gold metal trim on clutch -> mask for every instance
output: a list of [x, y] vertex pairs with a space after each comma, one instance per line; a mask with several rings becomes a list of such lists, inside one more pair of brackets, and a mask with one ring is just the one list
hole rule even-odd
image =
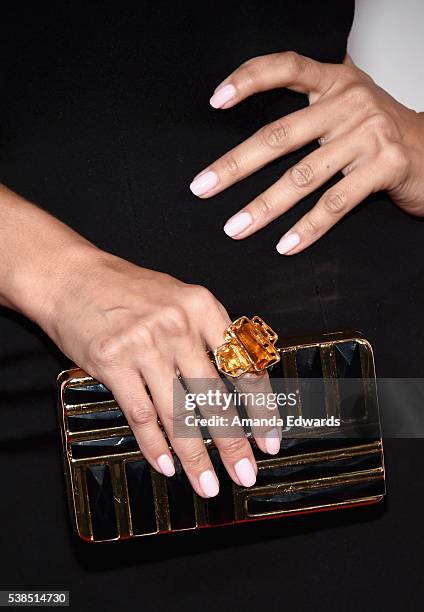
[[280, 361], [280, 354], [275, 346], [278, 336], [271, 327], [264, 322], [258, 315], [250, 319], [246, 316], [242, 316], [234, 321], [227, 329], [224, 334], [225, 343], [217, 347], [214, 352], [216, 366], [220, 372], [229, 376], [235, 378], [247, 373], [260, 373]]
[[[75, 530], [81, 538], [88, 542], [102, 542], [144, 537], [154, 534], [209, 527], [209, 504], [214, 502], [199, 497], [193, 491], [193, 502], [195, 510], [195, 526], [178, 529], [172, 525], [166, 477], [149, 467], [153, 490], [153, 499], [156, 517], [156, 529], [143, 533], [134, 533], [125, 466], [129, 462], [144, 459], [141, 451], [129, 451], [116, 454], [79, 458], [73, 457], [71, 443], [100, 437], [105, 438], [119, 434], [123, 436], [130, 434], [129, 426], [73, 432], [69, 426], [68, 417], [77, 414], [93, 413], [118, 408], [115, 400], [78, 404], [66, 404], [64, 398], [65, 389], [98, 383], [81, 369], [73, 369], [61, 373], [58, 378], [59, 401], [58, 405], [60, 425], [64, 452], [64, 463], [71, 515]], [[339, 485], [349, 486], [359, 482], [379, 482], [385, 484], [384, 458], [381, 437], [366, 444], [352, 440], [352, 446], [331, 448], [324, 450], [257, 459], [259, 472], [270, 469], [278, 470], [287, 465], [318, 465], [323, 462], [366, 455], [380, 457], [380, 465], [373, 469], [342, 473], [331, 477], [321, 475], [316, 478], [303, 480], [288, 480], [281, 478], [277, 483], [246, 488], [231, 484], [232, 507], [234, 511], [234, 518], [228, 524], [254, 520], [376, 503], [383, 498], [384, 492], [373, 495], [359, 495], [354, 492], [343, 501], [312, 502], [308, 504], [297, 503], [291, 508], [269, 511], [252, 511], [249, 507], [249, 502], [261, 497], [293, 493], [294, 499], [298, 493]], [[287, 379], [298, 379], [295, 356], [298, 349], [316, 346], [320, 352], [324, 377], [327, 382], [325, 407], [327, 416], [340, 415], [340, 400], [335, 379], [336, 375], [335, 347], [340, 343], [353, 340], [359, 344], [361, 372], [364, 383], [366, 410], [377, 401], [374, 388], [369, 381], [375, 379], [373, 353], [370, 345], [358, 332], [325, 334], [313, 340], [302, 338], [286, 339], [279, 349], [282, 359], [284, 375]], [[110, 469], [117, 526], [116, 537], [97, 539], [94, 532], [87, 485], [86, 471], [92, 465], [105, 465]], [[319, 428], [311, 433], [311, 437], [326, 435], [325, 429]], [[346, 434], [349, 430], [350, 424], [347, 420], [343, 425]], [[214, 443], [206, 441], [208, 451], [214, 448]], [[303, 405], [299, 403], [298, 410], [301, 415]], [[297, 433], [294, 429], [290, 436], [297, 437]]]

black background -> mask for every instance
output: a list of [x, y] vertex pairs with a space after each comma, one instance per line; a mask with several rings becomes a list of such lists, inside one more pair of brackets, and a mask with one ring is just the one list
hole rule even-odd
[[[18, 3], [2, 5], [2, 82], [0, 140], [2, 181], [62, 219], [101, 247], [149, 268], [164, 270], [185, 280], [207, 285], [232, 312], [259, 313], [283, 335], [359, 328], [374, 345], [378, 375], [402, 377], [422, 376], [423, 349], [423, 223], [402, 213], [381, 193], [371, 197], [317, 244], [296, 257], [284, 258], [275, 254], [277, 239], [318, 199], [316, 193], [258, 234], [238, 244], [228, 239], [221, 230], [223, 222], [316, 144], [286, 157], [206, 203], [193, 198], [187, 187], [195, 173], [262, 125], [307, 104], [304, 96], [280, 90], [255, 97], [229, 112], [214, 112], [207, 104], [212, 90], [235, 66], [255, 55], [291, 48], [322, 61], [342, 61], [353, 12], [353, 2], [206, 2], [177, 4], [160, 2], [131, 5], [107, 2]], [[74, 610], [125, 608], [147, 610], [170, 608], [276, 610], [290, 607], [301, 610], [418, 609], [423, 592], [422, 571], [423, 443], [418, 440], [386, 440], [389, 497], [380, 506], [195, 533], [146, 539], [121, 545], [94, 547], [78, 542], [71, 534], [66, 510], [54, 407], [55, 374], [69, 363], [34, 325], [5, 309], [0, 314], [0, 388], [1, 408], [0, 451], [1, 589], [70, 589]]]

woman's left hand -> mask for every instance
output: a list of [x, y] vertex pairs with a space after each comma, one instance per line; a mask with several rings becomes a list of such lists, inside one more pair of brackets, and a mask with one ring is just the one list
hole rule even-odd
[[226, 234], [235, 239], [246, 238], [281, 215], [340, 171], [344, 176], [319, 199], [316, 205], [283, 236], [277, 246], [278, 253], [291, 255], [300, 252], [320, 238], [346, 214], [373, 192], [385, 190], [399, 207], [412, 214], [424, 217], [424, 116], [403, 106], [375, 84], [369, 76], [357, 68], [347, 56], [343, 64], [324, 64], [292, 52], [284, 52], [254, 58], [244, 63], [216, 88], [210, 103], [215, 108], [229, 109], [252, 94], [278, 87], [285, 87], [308, 95], [310, 105], [264, 127], [213, 163], [194, 178], [190, 188], [194, 194], [203, 198], [211, 197], [251, 174], [273, 160], [318, 139], [321, 146], [289, 170], [274, 184], [227, 221], [224, 227]]

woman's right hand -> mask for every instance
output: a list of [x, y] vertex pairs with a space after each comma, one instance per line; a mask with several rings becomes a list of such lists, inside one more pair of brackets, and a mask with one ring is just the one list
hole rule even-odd
[[[175, 471], [171, 452], [157, 421], [158, 416], [177, 455], [195, 491], [204, 498], [218, 494], [219, 484], [199, 430], [192, 431], [184, 437], [174, 431], [187, 414], [184, 408], [184, 389], [176, 379], [176, 371], [186, 380], [196, 379], [201, 388], [203, 379], [216, 379], [217, 388], [222, 384], [206, 353], [206, 348], [213, 349], [224, 342], [223, 333], [231, 321], [225, 309], [211, 293], [203, 287], [186, 284], [168, 275], [139, 267], [87, 244], [72, 248], [68, 266], [61, 266], [60, 281], [54, 280], [44, 303], [42, 326], [63, 352], [79, 366], [110, 389], [123, 411], [145, 457], [155, 469], [170, 477]], [[256, 479], [257, 468], [251, 447], [241, 427], [234, 427], [229, 435], [216, 437], [212, 428], [209, 428], [226, 469], [235, 483], [251, 487]], [[279, 448], [280, 440], [274, 429], [256, 437], [257, 444], [265, 452], [275, 454]], [[216, 408], [205, 406], [204, 415], [216, 414]], [[146, 391], [144, 381], [150, 389], [151, 398]], [[189, 391], [199, 393], [199, 387]]]

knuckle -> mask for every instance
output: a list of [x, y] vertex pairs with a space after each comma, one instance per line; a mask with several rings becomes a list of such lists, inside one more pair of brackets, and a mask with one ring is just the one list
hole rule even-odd
[[186, 335], [189, 330], [189, 320], [185, 310], [182, 306], [175, 304], [171, 305], [167, 305], [161, 309], [160, 317], [162, 322], [173, 335]]
[[355, 168], [355, 166], [352, 162], [352, 164], [349, 164], [342, 169], [342, 173], [345, 177], [346, 176], [352, 172]]
[[113, 336], [107, 337], [96, 338], [89, 344], [89, 357], [91, 362], [100, 366], [106, 367], [114, 364], [119, 356], [121, 348], [121, 343]]
[[136, 326], [130, 333], [132, 340], [136, 341], [138, 345], [142, 345], [143, 349], [148, 350], [150, 355], [154, 354], [155, 344], [155, 338], [153, 330], [144, 322]]
[[287, 71], [288, 71], [290, 75], [298, 75], [304, 69], [304, 64], [303, 57], [294, 51], [289, 51], [281, 53], [281, 58]]
[[192, 471], [196, 472], [201, 471], [206, 462], [207, 456], [205, 448], [192, 448], [184, 457], [183, 462], [188, 471]]
[[260, 136], [265, 146], [274, 148], [278, 148], [285, 147], [290, 137], [290, 127], [288, 123], [284, 121], [276, 121], [266, 126], [260, 130]]
[[309, 163], [299, 163], [291, 168], [289, 175], [294, 186], [297, 187], [302, 188], [310, 185], [314, 178], [314, 171], [312, 167]]
[[237, 438], [226, 439], [222, 446], [222, 453], [230, 457], [237, 457], [245, 453], [246, 441], [245, 437], [235, 437]]
[[324, 197], [323, 204], [325, 210], [332, 215], [341, 215], [345, 211], [347, 204], [347, 199], [345, 191], [339, 190], [331, 191]]
[[388, 136], [393, 132], [394, 122], [388, 114], [384, 112], [377, 112], [370, 116], [367, 121], [366, 129], [370, 129], [383, 135]]
[[368, 85], [364, 83], [360, 82], [356, 82], [348, 88], [347, 93], [348, 103], [354, 106], [362, 108], [367, 109], [371, 107], [375, 104], [375, 98], [373, 93]]
[[187, 411], [184, 406], [179, 404], [178, 402], [174, 402], [172, 407], [166, 411], [160, 416], [162, 424], [165, 425], [167, 424], [174, 429], [174, 433], [177, 430], [186, 431], [187, 426], [186, 419], [187, 415]]
[[267, 219], [273, 216], [274, 212], [274, 207], [268, 199], [263, 196], [258, 196], [252, 204], [252, 208], [253, 216], [255, 220], [262, 219]]
[[128, 412], [128, 419], [133, 427], [140, 427], [149, 425], [156, 421], [156, 418], [150, 406], [142, 403]]
[[215, 297], [213, 295], [207, 288], [201, 285], [190, 285], [190, 295], [189, 299], [191, 304], [194, 306], [204, 307], [208, 306], [215, 301]]
[[382, 160], [385, 166], [395, 171], [402, 171], [408, 166], [409, 160], [405, 149], [401, 144], [397, 143], [393, 143], [385, 146], [382, 151]]
[[203, 406], [201, 406], [200, 410], [202, 417], [209, 418], [209, 417], [213, 417], [220, 414], [221, 408], [217, 406], [212, 403], [213, 404], [207, 404]]
[[222, 158], [221, 163], [221, 170], [223, 174], [232, 177], [237, 177], [240, 173], [240, 163], [233, 154], [227, 154]]
[[314, 217], [312, 215], [308, 215], [303, 221], [302, 226], [303, 233], [308, 236], [313, 237], [319, 235], [320, 231], [320, 224], [318, 220]]

